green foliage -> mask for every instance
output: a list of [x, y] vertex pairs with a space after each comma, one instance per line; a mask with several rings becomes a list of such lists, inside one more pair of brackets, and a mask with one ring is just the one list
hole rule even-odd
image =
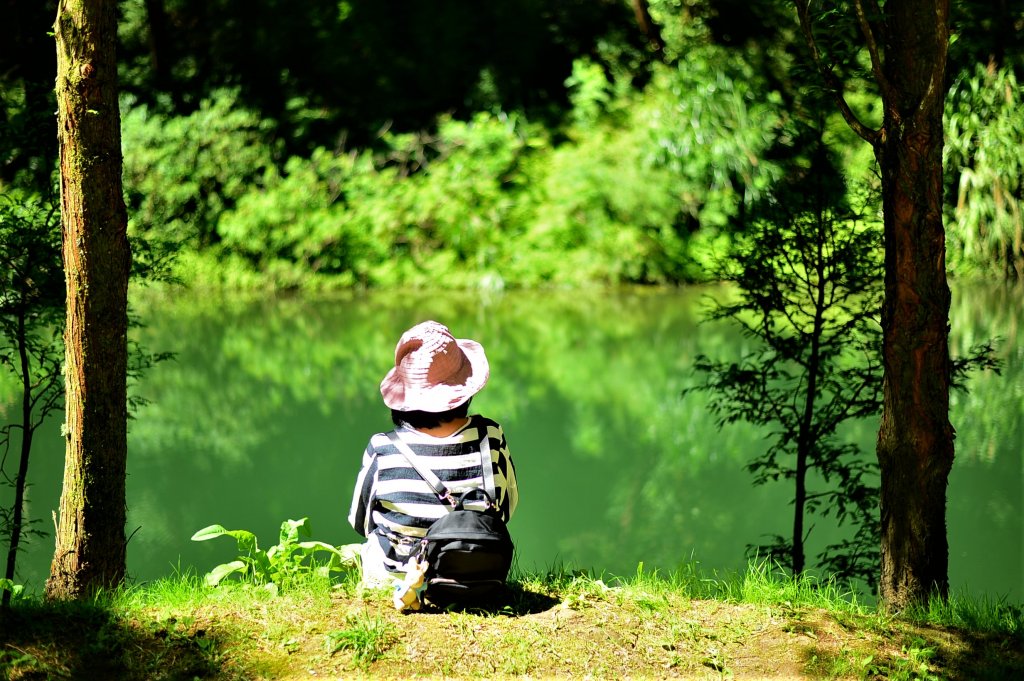
[[695, 274], [688, 264], [685, 236], [680, 234], [676, 225], [683, 221], [681, 204], [671, 190], [673, 177], [666, 169], [644, 162], [643, 138], [629, 124], [605, 124], [577, 133], [573, 139], [530, 161], [528, 192], [521, 238], [517, 238], [505, 272], [512, 283], [529, 285], [639, 282], [652, 283], [678, 282]]
[[1024, 605], [1011, 603], [1002, 598], [975, 597], [965, 592], [953, 594], [947, 598], [933, 597], [926, 603], [915, 604], [904, 614], [911, 620], [934, 626], [944, 626], [968, 630], [989, 632], [1024, 640]]
[[858, 591], [848, 583], [843, 584], [835, 574], [824, 579], [806, 572], [796, 575], [790, 575], [776, 563], [767, 559], [758, 558], [749, 560], [746, 571], [729, 580], [719, 580], [724, 597], [743, 603], [776, 606], [823, 608], [835, 612], [862, 614], [866, 612], [865, 605], [858, 600]]
[[780, 100], [765, 80], [737, 53], [714, 45], [699, 23], [676, 38], [688, 55], [686, 66], [657, 65], [642, 89], [635, 82], [636, 73], [615, 61], [613, 46], [575, 61], [565, 85], [571, 108], [563, 129], [539, 125], [540, 120], [500, 109], [440, 118], [419, 133], [382, 131], [372, 145], [346, 150], [322, 147], [277, 166], [267, 124], [237, 104], [236, 92], [221, 91], [188, 116], [166, 117], [143, 105], [128, 106], [125, 116], [126, 187], [136, 230], [152, 239], [181, 243], [186, 251], [218, 259], [223, 279], [244, 280], [237, 270], [250, 270], [280, 288], [309, 286], [311, 280], [329, 281], [334, 286], [426, 286], [443, 280], [446, 286], [490, 288], [583, 283], [673, 283], [700, 278], [707, 249], [779, 174], [766, 152], [780, 132]]
[[699, 23], [672, 37], [674, 48], [687, 54], [685, 65], [654, 65], [643, 90], [632, 87], [635, 74], [620, 68], [607, 72], [586, 58], [577, 61], [568, 84], [573, 105], [571, 125], [564, 141], [552, 146], [549, 154], [532, 156], [526, 170], [530, 212], [524, 216], [523, 237], [512, 262], [511, 281], [524, 284], [603, 282], [673, 283], [701, 278], [709, 249], [720, 233], [729, 233], [736, 218], [778, 175], [778, 170], [766, 157], [767, 149], [779, 133], [780, 101], [763, 79], [736, 54], [711, 44], [707, 31]]
[[[28, 536], [45, 536], [44, 532], [33, 527], [41, 519], [28, 517], [24, 501], [28, 484], [28, 470], [35, 432], [51, 414], [61, 408], [64, 395], [62, 365], [64, 358], [65, 287], [61, 248], [60, 207], [49, 200], [24, 196], [21, 191], [0, 197], [0, 367], [17, 387], [19, 407], [14, 418], [0, 426], [0, 484], [14, 488], [13, 506], [0, 508], [0, 527], [9, 540], [8, 578], [12, 576], [21, 538]], [[165, 278], [166, 251], [135, 238], [132, 245], [142, 254], [133, 261], [132, 282], [144, 282]], [[128, 380], [132, 389], [147, 369], [170, 357], [170, 352], [148, 352], [132, 333], [128, 340]], [[133, 415], [147, 400], [133, 390], [128, 399], [129, 414]], [[21, 449], [15, 473], [10, 470], [7, 456], [15, 445]], [[137, 317], [129, 311], [129, 326], [135, 333], [139, 325]]]
[[20, 584], [16, 584], [13, 580], [5, 578], [0, 578], [0, 592], [8, 592], [15, 598], [20, 597], [24, 591], [24, 586]]
[[[64, 280], [60, 259], [61, 232], [58, 206], [45, 200], [34, 198], [20, 198], [13, 194], [0, 196], [0, 329], [6, 342], [13, 342], [18, 316], [25, 314], [35, 332], [60, 318], [63, 312]], [[3, 355], [5, 363], [10, 362], [10, 355]]]
[[123, 180], [132, 233], [144, 236], [157, 243], [168, 242], [179, 247], [197, 248], [211, 245], [216, 239], [215, 228], [220, 215], [251, 189], [273, 162], [273, 143], [269, 138], [270, 124], [258, 113], [239, 105], [237, 91], [219, 89], [202, 101], [197, 110], [186, 116], [170, 117], [155, 112], [145, 105], [134, 105], [130, 97], [122, 103], [122, 144], [124, 155]]
[[[701, 278], [710, 250], [727, 240], [753, 202], [779, 180], [789, 118], [831, 110], [830, 141], [843, 148], [846, 174], [863, 180], [872, 170], [873, 156], [826, 101], [818, 73], [810, 74], [791, 6], [780, 2], [747, 6], [735, 1], [649, 0], [649, 8], [665, 47], [652, 52], [625, 3], [615, 0], [547, 6], [527, 0], [482, 6], [469, 13], [445, 5], [409, 8], [400, 27], [385, 7], [368, 2], [311, 1], [298, 8], [279, 2], [264, 3], [241, 15], [230, 1], [179, 0], [167, 6], [131, 0], [121, 6], [118, 29], [123, 112], [124, 181], [133, 235], [155, 246], [180, 249], [182, 276], [218, 277], [231, 285], [283, 287], [451, 285], [480, 287], [679, 282]], [[971, 1], [954, 10], [958, 77], [951, 91], [947, 186], [950, 261], [965, 271], [1021, 274], [1019, 157], [1021, 126], [1013, 114], [1018, 98], [1011, 65], [988, 73], [973, 63], [991, 54], [1000, 65], [1020, 63], [1012, 10]], [[56, 152], [52, 130], [52, 78], [44, 64], [52, 12], [36, 9], [16, 17], [0, 50], [0, 158], [0, 184], [41, 189], [51, 182]], [[857, 115], [875, 125], [882, 115], [856, 18], [834, 1], [815, 5], [817, 41]]]
[[141, 0], [125, 0], [119, 24], [120, 86], [147, 104], [160, 106], [162, 113], [186, 114], [218, 88], [236, 87], [248, 108], [259, 110], [274, 120], [289, 155], [307, 156], [316, 147], [334, 148], [341, 135], [359, 149], [372, 145], [381, 128], [390, 127], [403, 133], [428, 128], [441, 112], [521, 110], [556, 121], [565, 100], [562, 84], [577, 56], [594, 52], [597, 45], [606, 41], [627, 53], [640, 39], [630, 22], [630, 8], [617, 0], [547, 4], [524, 0], [477, 4], [468, 12], [464, 6], [432, 3], [405, 5], [398, 20], [394, 6], [362, 0], [308, 0], [300, 5], [276, 0], [261, 1], [242, 13], [232, 0], [177, 0], [157, 5]]
[[[300, 580], [313, 576], [324, 579], [330, 579], [334, 573], [345, 572], [354, 566], [356, 553], [352, 546], [335, 547], [323, 542], [310, 540], [311, 531], [307, 517], [300, 520], [287, 520], [281, 524], [279, 543], [266, 551], [259, 548], [256, 536], [247, 530], [228, 530], [220, 525], [215, 524], [199, 530], [191, 537], [192, 541], [205, 541], [223, 536], [233, 537], [236, 541], [239, 555], [236, 560], [217, 566], [204, 577], [209, 586], [217, 586], [226, 578], [233, 576], [245, 583], [259, 586], [276, 595], [280, 590], [291, 588]], [[318, 558], [326, 553], [326, 560]]]
[[494, 271], [503, 227], [513, 203], [505, 185], [515, 185], [515, 162], [526, 146], [515, 121], [504, 117], [480, 115], [470, 122], [448, 120], [440, 125], [437, 135], [384, 135], [384, 151], [337, 155], [320, 148], [308, 159], [291, 158], [282, 173], [268, 171], [261, 190], [244, 195], [235, 209], [225, 215], [218, 229], [225, 248], [244, 256], [255, 267], [285, 285], [294, 284], [312, 272], [335, 277], [341, 285], [416, 283], [442, 272], [453, 275], [454, 285], [465, 285]]
[[[13, 377], [17, 387], [19, 407], [14, 418], [0, 426], [0, 484], [13, 490], [12, 506], [0, 508], [0, 529], [7, 540], [8, 550], [5, 578], [15, 578], [17, 556], [23, 538], [46, 534], [33, 526], [40, 521], [27, 515], [25, 497], [28, 486], [28, 467], [34, 434], [50, 413], [61, 406], [63, 395], [62, 361], [64, 356], [62, 338], [65, 288], [60, 256], [61, 232], [58, 207], [42, 200], [2, 196], [0, 200], [0, 369]], [[8, 456], [16, 444], [17, 455], [11, 467]], [[9, 601], [9, 593], [2, 600]]]
[[[739, 59], [729, 59], [723, 71], [725, 52], [702, 44], [696, 36], [694, 61], [686, 69], [662, 67], [644, 91], [637, 93], [625, 72], [609, 75], [588, 58], [577, 61], [567, 84], [573, 105], [572, 124], [559, 142], [521, 115], [479, 113], [467, 120], [440, 118], [435, 133], [382, 134], [377, 149], [338, 153], [319, 148], [308, 158], [292, 157], [281, 170], [271, 169], [219, 217], [216, 230], [225, 255], [237, 256], [281, 287], [301, 286], [311, 273], [344, 286], [426, 285], [443, 279], [448, 286], [493, 288], [550, 284], [617, 283], [672, 283], [700, 277], [701, 265], [694, 246], [712, 239], [776, 176], [772, 165], [761, 158], [776, 129], [778, 101], [758, 104], [760, 83]], [[717, 73], [711, 86], [697, 87], [699, 79]]]
[[[59, 376], [59, 361], [53, 357], [62, 353], [59, 329], [63, 316], [64, 280], [60, 257], [61, 232], [58, 206], [38, 199], [18, 200], [4, 195], [0, 200], [0, 364], [19, 374], [24, 368], [33, 372], [44, 370], [44, 374], [29, 382], [39, 384], [36, 399], [46, 401], [49, 389], [56, 387], [54, 383], [43, 378], [55, 370]], [[28, 354], [26, 368], [20, 365], [19, 344]]]
[[658, 70], [652, 86], [654, 106], [643, 126], [651, 138], [649, 148], [657, 162], [672, 171], [675, 179], [673, 194], [683, 202], [696, 227], [722, 229], [737, 214], [743, 204], [757, 199], [779, 174], [779, 169], [766, 160], [764, 153], [779, 132], [782, 114], [780, 98], [760, 81], [749, 64], [738, 55], [719, 47], [695, 43], [684, 62], [674, 69]]
[[1013, 69], [993, 69], [978, 65], [975, 69], [961, 74], [954, 80], [947, 97], [945, 114], [946, 142], [944, 157], [948, 202], [946, 216], [952, 262], [960, 269], [990, 275], [1024, 279], [1024, 129], [1024, 118], [1020, 114], [1022, 99]]
[[881, 292], [880, 229], [843, 204], [842, 183], [837, 180], [821, 145], [804, 173], [792, 173], [782, 191], [757, 210], [752, 230], [739, 238], [716, 273], [737, 285], [735, 300], [715, 302], [708, 319], [733, 321], [756, 346], [739, 360], [719, 360], [700, 355], [694, 367], [704, 381], [686, 392], [699, 391], [712, 395], [710, 407], [721, 427], [741, 420], [771, 430], [769, 447], [747, 465], [758, 485], [785, 479], [794, 483], [794, 524], [789, 540], [778, 535], [772, 544], [753, 548], [797, 573], [804, 570], [805, 514], [835, 517], [839, 526], [850, 521], [856, 528], [855, 538], [827, 548], [820, 558], [825, 567], [842, 578], [861, 577], [871, 585], [876, 567], [877, 536], [875, 464], [854, 445], [837, 437], [842, 423], [875, 415], [881, 408], [880, 328], [875, 317]]

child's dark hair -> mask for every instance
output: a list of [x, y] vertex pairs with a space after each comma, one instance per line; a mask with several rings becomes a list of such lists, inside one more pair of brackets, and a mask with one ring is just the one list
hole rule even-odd
[[452, 409], [442, 412], [429, 412], [416, 410], [408, 411], [391, 410], [392, 421], [397, 428], [405, 425], [417, 429], [434, 428], [458, 418], [466, 418], [472, 398], [462, 404]]

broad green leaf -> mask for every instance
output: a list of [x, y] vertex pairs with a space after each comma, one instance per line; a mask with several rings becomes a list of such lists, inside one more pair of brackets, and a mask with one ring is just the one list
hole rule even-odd
[[258, 550], [256, 538], [254, 534], [245, 530], [227, 530], [221, 525], [215, 524], [199, 530], [190, 538], [194, 541], [204, 541], [223, 536], [230, 536], [236, 539], [237, 545], [240, 551], [247, 553], [252, 553]]
[[362, 545], [361, 543], [353, 543], [351, 544], [347, 544], [337, 547], [343, 561], [348, 562], [356, 562], [361, 555]]
[[324, 550], [340, 554], [339, 550], [335, 547], [324, 542], [318, 541], [304, 541], [297, 545], [299, 548], [309, 550]]
[[284, 544], [296, 542], [300, 536], [308, 537], [311, 536], [311, 532], [308, 521], [308, 516], [298, 520], [289, 519], [282, 523], [280, 534], [280, 543]]
[[245, 530], [231, 530], [226, 533], [235, 538], [239, 551], [247, 554], [254, 555], [260, 553], [256, 537], [253, 533]]
[[269, 571], [271, 567], [271, 562], [267, 553], [257, 550], [250, 554], [256, 569], [257, 575], [266, 575]]
[[218, 524], [214, 524], [195, 532], [191, 538], [192, 541], [204, 541], [218, 537], [230, 533], [224, 527]]
[[13, 596], [17, 597], [23, 592], [24, 586], [20, 584], [15, 584], [12, 580], [5, 578], [0, 578], [0, 594], [4, 591], [10, 591]]
[[246, 568], [246, 564], [242, 560], [238, 560], [228, 563], [218, 565], [205, 576], [206, 583], [210, 586], [216, 586], [227, 576], [235, 572], [244, 572]]

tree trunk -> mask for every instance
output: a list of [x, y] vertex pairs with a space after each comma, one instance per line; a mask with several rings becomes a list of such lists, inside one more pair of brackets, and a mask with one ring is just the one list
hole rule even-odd
[[180, 103], [177, 88], [172, 87], [171, 69], [172, 59], [169, 53], [171, 43], [168, 38], [167, 25], [167, 15], [164, 7], [163, 0], [146, 0], [145, 4], [148, 23], [150, 66], [154, 75], [154, 83], [159, 91], [171, 93], [176, 105]]
[[61, 0], [56, 21], [58, 132], [60, 158], [62, 234], [67, 303], [65, 336], [66, 458], [55, 552], [45, 593], [52, 598], [73, 598], [118, 584], [125, 574], [125, 476], [127, 449], [126, 359], [127, 355], [127, 290], [130, 256], [126, 233], [127, 217], [122, 195], [120, 135], [115, 58], [116, 2], [101, 0]]
[[[15, 482], [15, 496], [13, 505], [9, 546], [4, 578], [14, 581], [16, 574], [16, 566], [21, 537], [23, 533], [25, 492], [27, 487], [28, 468], [34, 431], [32, 419], [32, 398], [31, 371], [27, 346], [26, 312], [23, 307], [18, 314], [18, 334], [17, 339], [19, 354], [19, 369], [22, 385], [21, 445], [18, 470]], [[4, 590], [0, 604], [4, 608], [8, 607], [11, 597], [11, 590]]]
[[652, 49], [660, 58], [664, 50], [664, 42], [661, 35], [660, 29], [651, 16], [647, 0], [631, 0], [632, 5], [637, 23]]
[[947, 335], [950, 294], [946, 278], [944, 226], [942, 220], [942, 162], [945, 55], [948, 38], [948, 0], [907, 0], [885, 5], [887, 32], [884, 72], [889, 85], [885, 105], [883, 133], [875, 147], [882, 175], [885, 246], [885, 301], [883, 311], [884, 406], [877, 445], [881, 476], [881, 598], [888, 608], [896, 610], [934, 594], [948, 594], [948, 546], [945, 523], [947, 482], [954, 458], [953, 430], [948, 418], [950, 366]]

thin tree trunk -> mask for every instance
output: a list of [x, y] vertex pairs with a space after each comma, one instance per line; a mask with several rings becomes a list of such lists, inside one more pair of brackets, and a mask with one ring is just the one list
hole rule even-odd
[[103, 0], [61, 0], [56, 21], [58, 130], [60, 151], [63, 258], [66, 279], [67, 315], [65, 334], [66, 440], [65, 468], [55, 552], [45, 593], [52, 598], [73, 598], [120, 583], [125, 573], [125, 476], [127, 452], [126, 422], [127, 290], [130, 255], [126, 232], [127, 217], [122, 195], [120, 134], [115, 61], [116, 3]]
[[173, 60], [170, 53], [171, 43], [168, 38], [167, 23], [167, 16], [164, 6], [163, 0], [145, 0], [148, 25], [150, 64], [157, 89], [164, 92], [169, 92], [176, 105], [180, 103], [178, 88], [172, 87], [171, 68]]
[[664, 42], [661, 35], [660, 29], [651, 16], [647, 0], [631, 0], [631, 2], [638, 25], [654, 51], [660, 57], [664, 50]]
[[791, 559], [792, 569], [794, 576], [801, 574], [805, 567], [804, 540], [804, 517], [807, 494], [806, 490], [807, 462], [807, 456], [804, 444], [802, 442], [798, 444], [795, 478], [793, 534], [792, 538]]
[[[15, 485], [15, 496], [12, 515], [11, 530], [5, 573], [6, 580], [15, 580], [17, 555], [24, 524], [24, 501], [30, 455], [34, 430], [32, 419], [32, 396], [31, 375], [26, 338], [25, 312], [22, 308], [18, 318], [18, 344], [21, 376], [22, 380], [22, 432], [19, 465]], [[8, 590], [4, 590], [0, 605], [8, 607], [12, 593]]]
[[[807, 386], [804, 407], [798, 434], [796, 476], [796, 488], [794, 501], [793, 558], [793, 574], [800, 574], [805, 567], [804, 516], [808, 496], [806, 480], [815, 439], [812, 429], [814, 421], [814, 409], [817, 399], [817, 387], [818, 377], [821, 371], [821, 341], [824, 323], [824, 311], [827, 306], [827, 275], [822, 265], [825, 256], [820, 237], [816, 247], [817, 279], [814, 299], [815, 313], [810, 353], [807, 364]], [[826, 200], [819, 185], [816, 204], [819, 210], [825, 210]], [[823, 230], [824, 226], [819, 221], [818, 230]]]
[[886, 103], [883, 139], [875, 146], [882, 172], [886, 268], [883, 319], [884, 405], [877, 446], [881, 477], [881, 600], [896, 611], [915, 601], [922, 602], [931, 594], [948, 594], [948, 543], [946, 531], [946, 487], [954, 456], [953, 429], [948, 419], [950, 366], [948, 347], [948, 316], [950, 297], [945, 268], [945, 236], [942, 218], [942, 163], [945, 48], [948, 37], [948, 1], [915, 0], [885, 5], [888, 28], [885, 73], [892, 87]]

